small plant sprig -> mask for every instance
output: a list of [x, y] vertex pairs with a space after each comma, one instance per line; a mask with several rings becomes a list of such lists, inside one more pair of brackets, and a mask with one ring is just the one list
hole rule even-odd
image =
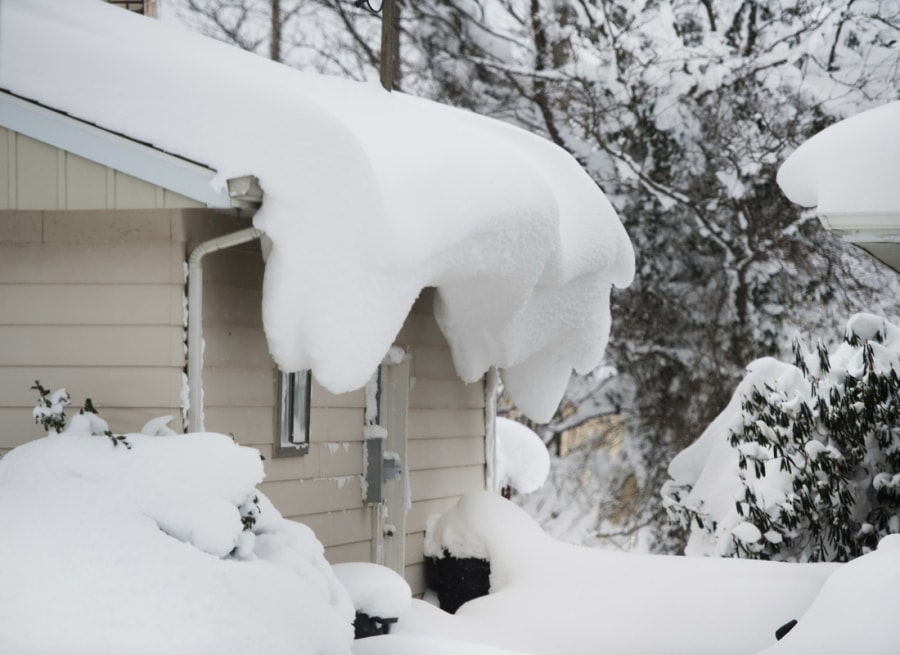
[[117, 447], [120, 443], [125, 446], [128, 450], [132, 449], [132, 446], [125, 435], [114, 435], [111, 431], [107, 430], [103, 434], [108, 437], [112, 443], [114, 447]]

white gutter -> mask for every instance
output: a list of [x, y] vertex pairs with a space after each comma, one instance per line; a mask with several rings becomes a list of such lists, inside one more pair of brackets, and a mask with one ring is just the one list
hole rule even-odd
[[205, 255], [255, 240], [261, 237], [264, 232], [254, 227], [250, 227], [206, 241], [196, 246], [189, 257], [188, 268], [188, 354], [188, 432], [204, 432], [202, 373], [203, 359], [202, 303], [203, 275], [202, 259]]

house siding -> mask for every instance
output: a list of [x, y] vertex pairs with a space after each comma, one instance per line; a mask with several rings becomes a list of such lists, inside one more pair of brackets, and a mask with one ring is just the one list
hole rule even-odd
[[415, 304], [396, 341], [406, 347], [411, 356], [411, 386], [409, 402], [408, 442], [408, 462], [411, 505], [406, 524], [405, 576], [415, 594], [420, 595], [425, 589], [423, 555], [424, 533], [428, 516], [446, 511], [455, 505], [460, 495], [485, 489], [485, 417], [484, 413], [485, 391], [483, 380], [467, 385], [460, 380], [455, 371], [449, 347], [433, 316], [433, 289], [426, 289]]
[[28, 388], [38, 379], [49, 388], [68, 387], [75, 409], [89, 396], [114, 429], [134, 432], [155, 415], [174, 414], [176, 429], [180, 428], [180, 387], [184, 362], [182, 303], [184, 283], [182, 245], [173, 242], [172, 235], [181, 219], [179, 210], [87, 212], [27, 211], [0, 211], [0, 438], [0, 453], [43, 434], [30, 416], [37, 394]]
[[[68, 387], [76, 410], [88, 394], [115, 431], [137, 431], [151, 417], [173, 414], [172, 428], [181, 431], [181, 397], [184, 366], [185, 263], [193, 247], [205, 240], [250, 226], [250, 219], [233, 213], [195, 208], [193, 201], [0, 127], [0, 454], [43, 433], [30, 417], [37, 395], [29, 388], [36, 378], [49, 388]], [[258, 241], [208, 254], [204, 259], [204, 416], [206, 429], [232, 435], [238, 443], [260, 449], [267, 477], [261, 488], [285, 516], [308, 523], [323, 543], [330, 562], [369, 561], [373, 555], [374, 509], [362, 502], [363, 429], [366, 398], [363, 390], [335, 395], [313, 382], [309, 453], [303, 456], [277, 457], [273, 452], [276, 435], [276, 368], [269, 354], [261, 322], [263, 261]], [[408, 471], [411, 501], [405, 538], [406, 577], [417, 595], [424, 590], [422, 543], [427, 516], [452, 508], [460, 494], [485, 488], [484, 383], [464, 384], [456, 377], [449, 348], [432, 315], [433, 293], [427, 289], [415, 304], [395, 342], [410, 354]]]
[[203, 206], [192, 199], [146, 182], [5, 128], [0, 127], [0, 209], [43, 210], [78, 209], [134, 209], [195, 208]]

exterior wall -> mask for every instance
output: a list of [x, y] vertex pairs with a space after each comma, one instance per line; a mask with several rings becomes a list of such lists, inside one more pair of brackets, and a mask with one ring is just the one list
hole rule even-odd
[[80, 407], [88, 395], [115, 431], [138, 431], [148, 419], [165, 414], [175, 414], [174, 429], [180, 429], [180, 391], [184, 359], [182, 310], [184, 282], [182, 245], [174, 238], [180, 230], [181, 216], [178, 210], [124, 211], [0, 211], [0, 453], [43, 433], [30, 416], [38, 395], [29, 388], [37, 378], [48, 388], [68, 387], [74, 407]]
[[[0, 454], [43, 433], [30, 416], [37, 394], [29, 388], [36, 378], [49, 388], [68, 387], [76, 412], [88, 394], [114, 431], [137, 431], [150, 417], [174, 414], [173, 429], [181, 431], [181, 392], [183, 387], [185, 262], [194, 246], [207, 239], [247, 227], [251, 220], [233, 213], [191, 208], [195, 202], [0, 127]], [[261, 487], [285, 516], [303, 521], [317, 533], [331, 562], [372, 560], [375, 510], [361, 501], [365, 391], [335, 395], [313, 383], [310, 451], [304, 456], [274, 457], [276, 430], [276, 368], [269, 355], [261, 322], [263, 262], [258, 242], [208, 254], [204, 260], [204, 397], [206, 430], [232, 434], [239, 443], [258, 448], [265, 459], [266, 480]], [[433, 294], [427, 290], [415, 305], [396, 341], [411, 354], [408, 462], [412, 505], [407, 520], [406, 575], [415, 593], [424, 591], [422, 545], [427, 516], [451, 508], [460, 494], [485, 488], [484, 384], [464, 385], [455, 374], [448, 347], [432, 315]]]
[[196, 201], [4, 128], [0, 126], [0, 209], [43, 210], [71, 209], [76, 210], [174, 208], [201, 207]]
[[424, 530], [429, 515], [446, 511], [455, 505], [461, 494], [486, 489], [485, 470], [485, 392], [483, 380], [466, 386], [458, 377], [453, 366], [449, 348], [433, 317], [433, 294], [431, 289], [425, 291], [415, 305], [397, 339], [397, 343], [405, 346], [411, 355], [411, 389], [410, 393], [408, 461], [412, 505], [407, 519], [406, 560], [406, 577], [416, 595], [424, 591], [424, 569], [423, 560]]

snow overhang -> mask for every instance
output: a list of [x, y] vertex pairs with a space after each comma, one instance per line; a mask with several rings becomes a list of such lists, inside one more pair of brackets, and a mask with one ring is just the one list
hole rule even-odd
[[214, 190], [210, 183], [217, 173], [207, 167], [167, 153], [33, 102], [0, 89], [0, 126], [166, 189], [170, 190], [214, 208], [226, 208], [231, 206], [228, 193]]
[[806, 207], [815, 207], [817, 215], [825, 228], [849, 242], [864, 248], [896, 270], [900, 270], [900, 157], [900, 102], [895, 102], [853, 116], [827, 128], [804, 143], [787, 159], [778, 172], [778, 183], [789, 200]]
[[464, 381], [475, 381], [493, 366], [500, 368], [507, 389], [522, 410], [538, 420], [551, 418], [573, 370], [588, 372], [601, 362], [610, 328], [609, 297], [611, 286], [626, 287], [634, 276], [634, 254], [626, 232], [605, 195], [570, 155], [546, 140], [501, 122], [368, 84], [303, 73], [221, 43], [90, 0], [4, 0], [0, 5], [0, 87], [109, 130], [192, 160], [206, 162], [219, 173], [210, 182], [215, 193], [223, 193], [226, 180], [253, 174], [265, 195], [253, 224], [265, 233], [268, 253], [263, 293], [263, 321], [272, 357], [285, 370], [312, 369], [319, 382], [335, 393], [362, 387], [391, 345], [422, 288], [435, 287], [435, 317], [450, 346], [457, 371]]

